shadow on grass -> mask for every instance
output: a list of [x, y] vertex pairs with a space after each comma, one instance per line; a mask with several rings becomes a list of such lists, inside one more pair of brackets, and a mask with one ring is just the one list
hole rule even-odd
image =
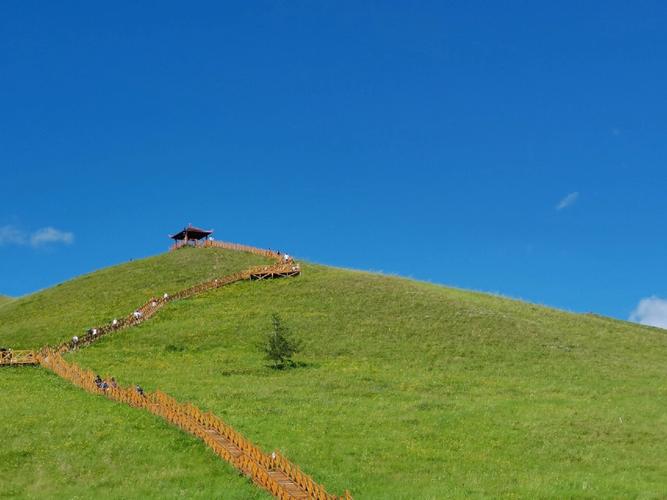
[[316, 364], [300, 361], [290, 361], [280, 365], [276, 365], [270, 364], [264, 366], [274, 372], [288, 371], [300, 368], [314, 368], [320, 366]]
[[300, 361], [280, 366], [276, 366], [268, 364], [257, 368], [244, 368], [225, 370], [221, 371], [221, 375], [226, 377], [247, 375], [262, 376], [267, 377], [277, 373], [287, 373], [293, 370], [302, 369], [317, 368], [321, 365], [314, 363]]
[[181, 344], [169, 344], [164, 347], [164, 351], [167, 352], [183, 352], [187, 350], [187, 347]]

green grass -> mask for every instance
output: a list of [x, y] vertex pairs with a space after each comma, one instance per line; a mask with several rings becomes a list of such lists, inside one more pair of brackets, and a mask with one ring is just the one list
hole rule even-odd
[[128, 314], [151, 297], [174, 292], [205, 280], [233, 273], [251, 266], [266, 263], [267, 259], [250, 254], [213, 248], [198, 249], [184, 248], [179, 250], [105, 269], [85, 275], [43, 291], [5, 303], [0, 302], [0, 345], [7, 345], [17, 349], [38, 348], [46, 344], [55, 344], [84, 333], [87, 328], [110, 322], [114, 318]]
[[[196, 298], [172, 303], [140, 327], [117, 333], [72, 356], [76, 362], [126, 383], [139, 383], [149, 389], [159, 388], [184, 401], [190, 401], [218, 414], [268, 451], [278, 448], [331, 490], [340, 493], [348, 487], [357, 498], [420, 498], [509, 496], [528, 497], [663, 497], [667, 492], [667, 372], [667, 331], [591, 316], [570, 314], [526, 303], [401, 279], [306, 264], [302, 277], [270, 281], [237, 283]], [[304, 343], [300, 369], [276, 371], [267, 367], [259, 345], [269, 328], [275, 311]], [[29, 467], [23, 468], [9, 479], [9, 488], [35, 475]], [[45, 337], [26, 326], [20, 338], [32, 346]], [[59, 311], [58, 288], [45, 301], [41, 311]], [[36, 310], [33, 317], [47, 330], [58, 314], [44, 318]], [[9, 386], [32, 391], [13, 374]], [[13, 304], [0, 308], [0, 325], [14, 308]], [[118, 280], [117, 269], [105, 270], [107, 280]], [[139, 451], [144, 461], [163, 458]], [[83, 298], [89, 283], [76, 283]], [[85, 309], [81, 323], [97, 311]], [[118, 406], [102, 400], [115, 415]], [[99, 399], [80, 391], [82, 400]], [[123, 417], [141, 412], [125, 408]], [[55, 416], [53, 425], [62, 425], [62, 416]], [[38, 444], [38, 435], [23, 438]]]
[[13, 299], [10, 297], [2, 295], [0, 295], [0, 306], [4, 305], [12, 301]]
[[[125, 382], [137, 381], [214, 411], [266, 449], [279, 448], [332, 491], [340, 492], [349, 487], [358, 498], [426, 498], [510, 495], [525, 497], [564, 496], [663, 496], [667, 491], [667, 441], [666, 382], [667, 335], [663, 331], [611, 320], [569, 314], [519, 302], [405, 280], [307, 265], [302, 278], [237, 284], [192, 300], [175, 303], [135, 330], [121, 333], [73, 356], [78, 363], [117, 375]], [[270, 326], [270, 313], [277, 311], [306, 345], [300, 360], [306, 367], [277, 372], [266, 367], [258, 346]]]
[[86, 393], [54, 375], [38, 368], [4, 368], [0, 374], [0, 393], [4, 402], [0, 405], [2, 440], [0, 448], [0, 497], [29, 498], [227, 498], [243, 499], [268, 497], [205, 447], [196, 439], [148, 413]]

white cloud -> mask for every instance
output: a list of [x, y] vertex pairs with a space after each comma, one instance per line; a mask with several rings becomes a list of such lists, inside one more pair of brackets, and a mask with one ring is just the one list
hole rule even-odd
[[52, 227], [46, 227], [38, 229], [31, 233], [10, 225], [5, 226], [0, 226], [0, 246], [9, 245], [40, 247], [49, 244], [57, 244], [55, 243], [69, 244], [73, 243], [74, 239], [73, 233], [59, 230]]
[[567, 195], [557, 204], [555, 208], [559, 211], [573, 205], [577, 200], [579, 196], [579, 192], [572, 192]]
[[15, 227], [10, 225], [0, 227], [0, 246], [9, 245], [24, 245], [27, 241], [26, 236], [24, 232]]
[[667, 329], [667, 300], [654, 296], [642, 299], [632, 313], [629, 319], [631, 321], [646, 325]]
[[74, 237], [73, 233], [59, 230], [52, 227], [46, 227], [37, 230], [30, 236], [30, 244], [34, 247], [36, 247], [51, 243], [58, 243], [69, 244], [73, 243]]

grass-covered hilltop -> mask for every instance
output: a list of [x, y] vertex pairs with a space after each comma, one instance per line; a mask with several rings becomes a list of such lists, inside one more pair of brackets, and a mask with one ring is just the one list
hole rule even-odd
[[[296, 278], [237, 283], [170, 304], [140, 326], [114, 333], [66, 358], [106, 376], [114, 375], [123, 384], [140, 384], [147, 390], [159, 389], [216, 414], [266, 450], [278, 449], [331, 491], [350, 490], [355, 498], [430, 498], [484, 496], [552, 497], [661, 497], [667, 494], [667, 331], [586, 315], [577, 315], [507, 299], [403, 279], [302, 263], [302, 275]], [[0, 408], [3, 436], [0, 458], [1, 493], [11, 496], [81, 497], [85, 496], [134, 497], [263, 498], [267, 496], [196, 440], [149, 414], [82, 391], [49, 372], [32, 367], [0, 369], [0, 390], [6, 402]], [[24, 349], [62, 342], [92, 327], [128, 313], [147, 299], [266, 262], [256, 255], [212, 248], [184, 249], [106, 269], [32, 295], [0, 303], [0, 344]], [[296, 369], [273, 370], [264, 358], [262, 344], [276, 312], [302, 345]]]

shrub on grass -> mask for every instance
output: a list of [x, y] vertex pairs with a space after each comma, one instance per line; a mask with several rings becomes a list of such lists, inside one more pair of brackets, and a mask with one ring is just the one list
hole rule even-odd
[[275, 313], [271, 315], [273, 328], [267, 335], [264, 347], [265, 358], [273, 363], [273, 369], [282, 369], [288, 366], [292, 367], [295, 366], [292, 356], [301, 351], [301, 344], [299, 340], [293, 338], [288, 327], [284, 325], [279, 315]]

